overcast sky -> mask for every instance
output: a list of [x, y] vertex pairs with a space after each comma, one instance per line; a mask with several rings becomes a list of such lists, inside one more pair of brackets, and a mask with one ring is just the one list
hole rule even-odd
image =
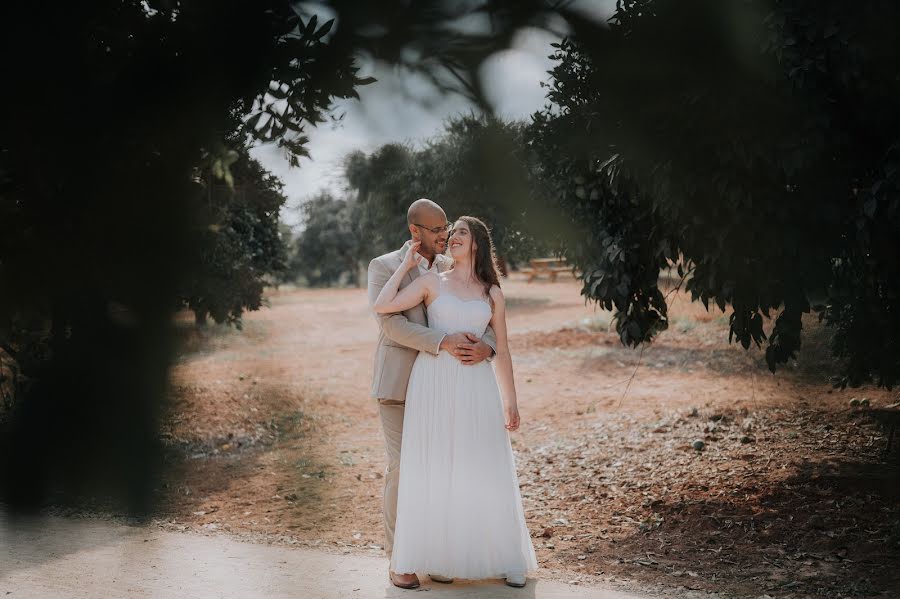
[[[422, 95], [423, 85], [390, 68], [362, 64], [361, 76], [371, 75], [377, 78], [377, 82], [358, 89], [360, 100], [346, 100], [337, 102], [334, 113], [345, 115], [339, 123], [323, 123], [308, 130], [311, 159], [302, 159], [299, 167], [290, 168], [281, 150], [274, 145], [256, 148], [251, 153], [267, 168], [284, 180], [288, 204], [282, 212], [283, 221], [295, 227], [299, 221], [298, 207], [305, 199], [321, 190], [343, 193], [345, 184], [341, 175], [341, 165], [344, 157], [356, 149], [367, 153], [388, 142], [405, 142], [420, 145], [429, 138], [439, 135], [447, 118], [457, 114], [469, 112], [472, 107], [465, 99], [454, 95], [431, 97], [427, 106], [413, 97]], [[549, 44], [559, 40], [546, 32], [534, 29], [519, 31], [511, 48], [490, 58], [480, 72], [489, 99], [498, 115], [508, 119], [526, 119], [545, 104], [545, 90], [540, 87], [540, 82], [546, 82], [552, 63], [547, 57], [553, 51]], [[590, 12], [604, 18], [610, 14], [615, 0], [585, 0]]]

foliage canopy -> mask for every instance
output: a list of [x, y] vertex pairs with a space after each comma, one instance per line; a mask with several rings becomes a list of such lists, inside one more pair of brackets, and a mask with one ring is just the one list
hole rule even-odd
[[525, 127], [522, 123], [504, 122], [495, 118], [470, 115], [449, 119], [443, 133], [420, 149], [398, 144], [386, 144], [367, 156], [359, 152], [349, 155], [346, 161], [345, 172], [350, 187], [357, 191], [361, 214], [372, 237], [368, 258], [398, 248], [409, 236], [406, 221], [406, 209], [415, 199], [426, 197], [440, 204], [451, 220], [464, 215], [478, 216], [491, 228], [499, 257], [514, 262], [525, 260], [544, 250], [533, 229], [533, 224], [539, 221], [546, 203], [539, 201], [541, 184], [533, 174], [534, 156], [525, 143]]
[[[332, 99], [357, 97], [356, 88], [372, 81], [359, 76], [354, 61], [361, 53], [431, 75], [437, 84], [479, 94], [474, 71], [485, 57], [508, 44], [517, 28], [550, 11], [539, 2], [490, 2], [474, 7], [444, 0], [363, 3], [347, 0], [296, 4], [282, 0], [99, 0], [95, 2], [2, 3], [0, 22], [10, 24], [0, 42], [4, 57], [12, 57], [4, 73], [8, 92], [0, 96], [0, 349], [27, 381], [13, 414], [6, 417], [0, 446], [0, 493], [12, 506], [35, 506], [54, 490], [72, 496], [99, 491], [136, 509], [148, 508], [159, 451], [157, 424], [174, 348], [172, 317], [210, 247], [196, 219], [205, 190], [193, 177], [197, 170], [213, 172], [229, 185], [239, 183], [229, 164], [234, 153], [254, 143], [277, 143], [294, 163], [305, 154], [305, 127], [327, 118]], [[474, 13], [491, 19], [489, 31], [459, 32], [448, 25]], [[313, 13], [335, 15], [321, 22]], [[222, 315], [235, 306], [214, 309]]]
[[[871, 379], [891, 387], [900, 373], [900, 198], [898, 183], [900, 127], [900, 80], [896, 74], [900, 53], [892, 27], [900, 12], [895, 3], [875, 2], [861, 6], [834, 1], [785, 0], [781, 2], [620, 0], [608, 31], [568, 38], [556, 46], [550, 109], [535, 114], [530, 136], [560, 202], [580, 233], [565, 246], [568, 256], [583, 269], [584, 295], [618, 312], [617, 330], [626, 345], [644, 343], [667, 326], [666, 303], [657, 283], [660, 269], [676, 262], [679, 272], [688, 272], [687, 290], [706, 305], [731, 306], [730, 335], [744, 346], [765, 344], [770, 370], [794, 356], [801, 344], [801, 316], [814, 307], [834, 330], [834, 353], [843, 360], [838, 383], [856, 385]], [[764, 317], [776, 320], [767, 334]]]

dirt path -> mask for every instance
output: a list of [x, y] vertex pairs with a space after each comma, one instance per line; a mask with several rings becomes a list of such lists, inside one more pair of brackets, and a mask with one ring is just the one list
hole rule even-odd
[[[386, 579], [383, 560], [368, 556], [338, 556], [318, 551], [238, 542], [228, 537], [177, 534], [146, 527], [130, 527], [105, 521], [50, 518], [0, 525], [0, 595], [14, 599], [106, 599], [110, 598], [209, 599], [337, 599], [410, 597], [409, 592], [391, 586]], [[455, 582], [451, 585], [431, 583], [427, 578], [420, 590], [428, 590], [432, 599], [487, 599], [648, 599], [605, 589], [574, 586], [532, 579], [524, 589], [512, 589], [499, 581]]]
[[[670, 299], [672, 326], [643, 352], [623, 348], [609, 327], [609, 315], [585, 306], [574, 282], [528, 284], [516, 279], [505, 283], [523, 429], [513, 437], [529, 528], [533, 535], [543, 579], [616, 586], [623, 589], [723, 591], [739, 597], [879, 597], [900, 587], [900, 479], [895, 462], [883, 460], [884, 434], [866, 410], [848, 407], [849, 398], [866, 396], [875, 407], [896, 401], [892, 393], [870, 390], [831, 390], [822, 373], [829, 371], [824, 339], [812, 321], [801, 358], [774, 377], [760, 367], [761, 351], [748, 352], [727, 343], [727, 319], [675, 293]], [[361, 290], [285, 290], [270, 292], [271, 307], [247, 316], [243, 333], [218, 327], [198, 332], [185, 321], [186, 350], [174, 373], [173, 403], [166, 435], [174, 468], [161, 492], [167, 515], [159, 523], [163, 528], [228, 534], [245, 539], [315, 548], [324, 552], [379, 556], [382, 542], [380, 502], [384, 456], [375, 404], [368, 396], [376, 328]]]

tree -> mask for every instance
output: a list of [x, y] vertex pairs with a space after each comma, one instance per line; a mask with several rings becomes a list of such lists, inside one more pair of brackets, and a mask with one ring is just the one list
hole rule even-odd
[[[895, 75], [900, 53], [892, 28], [900, 9], [891, 2], [872, 2], [863, 7], [834, 1], [785, 0], [777, 3], [651, 0], [620, 1], [608, 31], [573, 36], [556, 47], [549, 109], [534, 115], [530, 137], [576, 234], [565, 244], [567, 255], [583, 269], [583, 295], [617, 311], [617, 329], [624, 344], [643, 344], [667, 326], [666, 302], [657, 284], [660, 269], [675, 263], [694, 299], [731, 309], [729, 336], [746, 347], [766, 343], [766, 359], [771, 370], [790, 359], [800, 347], [803, 314], [814, 308], [835, 331], [833, 350], [842, 363], [837, 383], [856, 385], [871, 379], [891, 388], [900, 370], [900, 197], [898, 187], [900, 81]], [[767, 334], [763, 317], [776, 319]]]
[[311, 286], [326, 286], [335, 284], [347, 275], [354, 284], [358, 284], [358, 272], [361, 248], [366, 241], [359, 229], [360, 221], [355, 200], [337, 199], [326, 192], [322, 192], [302, 204], [303, 228], [294, 241], [294, 259], [290, 267], [291, 272], [304, 277]]
[[524, 140], [524, 124], [516, 122], [506, 123], [492, 117], [467, 116], [454, 119], [448, 122], [446, 135], [431, 147], [434, 171], [442, 176], [436, 183], [438, 197], [445, 201], [452, 215], [470, 214], [480, 217], [490, 226], [499, 257], [503, 261], [521, 262], [535, 256], [541, 249], [534, 232], [543, 215], [543, 203], [538, 201], [541, 185], [533, 175], [533, 157]]
[[419, 197], [429, 197], [427, 188], [416, 174], [415, 161], [416, 152], [406, 145], [391, 143], [378, 148], [368, 157], [357, 151], [345, 159], [345, 176], [351, 189], [357, 190], [358, 215], [367, 223], [367, 232], [369, 259], [398, 247], [409, 237], [407, 230], [406, 211], [410, 203]]
[[184, 304], [194, 312], [198, 324], [205, 324], [209, 315], [218, 323], [229, 322], [241, 327], [241, 315], [245, 309], [256, 310], [261, 307], [264, 286], [281, 275], [286, 267], [286, 246], [279, 230], [279, 211], [286, 201], [281, 181], [245, 152], [241, 152], [230, 167], [234, 185], [216, 184], [211, 172], [204, 177], [205, 191], [197, 206], [197, 232], [200, 248], [197, 265], [191, 265], [188, 285], [182, 294]]
[[444, 133], [419, 150], [397, 144], [386, 144], [367, 157], [359, 153], [350, 154], [345, 163], [345, 174], [351, 188], [356, 190], [367, 220], [374, 225], [371, 234], [376, 242], [369, 252], [373, 255], [398, 247], [407, 239], [406, 210], [411, 202], [420, 197], [427, 197], [438, 202], [452, 219], [467, 214], [480, 217], [489, 225], [500, 257], [515, 261], [525, 260], [542, 250], [532, 229], [543, 213], [543, 204], [537, 201], [540, 185], [532, 174], [533, 158], [523, 139], [524, 127], [521, 123], [506, 123], [491, 117], [470, 115], [449, 119]]
[[[0, 348], [27, 380], [0, 437], [0, 494], [12, 506], [35, 506], [56, 490], [69, 497], [97, 492], [137, 509], [147, 508], [158, 458], [157, 420], [173, 355], [172, 316], [205, 247], [191, 211], [205, 193], [191, 174], [205, 167], [233, 185], [228, 156], [255, 143], [277, 143], [295, 164], [306, 152], [305, 127], [325, 119], [333, 99], [356, 97], [356, 87], [372, 81], [358, 76], [354, 60], [361, 54], [422, 73], [442, 89], [464, 92], [486, 107], [476, 73], [485, 58], [508, 45], [518, 29], [527, 25], [546, 26], [559, 10], [544, 0], [495, 0], [475, 5], [444, 0], [361, 2], [346, 0], [297, 4], [281, 0], [99, 0], [95, 2], [3, 3], [0, 21], [10, 24], [0, 42], [4, 56], [13, 56], [4, 73], [7, 92], [0, 97]], [[459, 29], [461, 19], [490, 23], [488, 28]], [[314, 12], [336, 16], [320, 24]]]
[[[350, 46], [331, 46], [323, 39], [330, 25], [302, 18], [284, 1], [177, 2], [137, 1], [77, 3], [4, 3], [0, 20], [11, 24], [0, 42], [5, 56], [16, 56], [4, 74], [8, 92], [0, 97], [0, 342], [6, 360], [14, 361], [23, 387], [5, 421], [0, 446], [2, 497], [12, 506], [36, 506], [53, 492], [69, 498], [98, 493], [139, 510], [149, 506], [154, 472], [159, 466], [157, 425], [173, 350], [172, 315], [202, 256], [205, 238], [196, 225], [194, 208], [204, 200], [204, 188], [191, 179], [196, 168], [215, 170], [228, 185], [236, 178], [226, 166], [230, 140], [256, 139], [283, 144], [290, 153], [302, 154], [302, 125], [322, 119], [334, 97], [352, 97], [365, 81], [357, 77]], [[243, 216], [232, 213], [236, 225]]]

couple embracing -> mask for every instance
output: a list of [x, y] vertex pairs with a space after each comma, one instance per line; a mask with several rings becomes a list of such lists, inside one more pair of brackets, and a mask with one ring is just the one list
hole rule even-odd
[[376, 355], [372, 395], [378, 400], [388, 458], [384, 495], [385, 549], [390, 559], [391, 582], [402, 589], [419, 587], [416, 572], [428, 574], [432, 580], [504, 578], [509, 586], [525, 587], [527, 572], [538, 567], [525, 521], [509, 434], [520, 426], [511, 357], [508, 346], [504, 296], [500, 288], [493, 244], [487, 227], [475, 217], [462, 217], [450, 224], [442, 208], [430, 200], [419, 199], [408, 208], [408, 224], [412, 239], [400, 249], [371, 260], [368, 271], [368, 298], [381, 329]]

